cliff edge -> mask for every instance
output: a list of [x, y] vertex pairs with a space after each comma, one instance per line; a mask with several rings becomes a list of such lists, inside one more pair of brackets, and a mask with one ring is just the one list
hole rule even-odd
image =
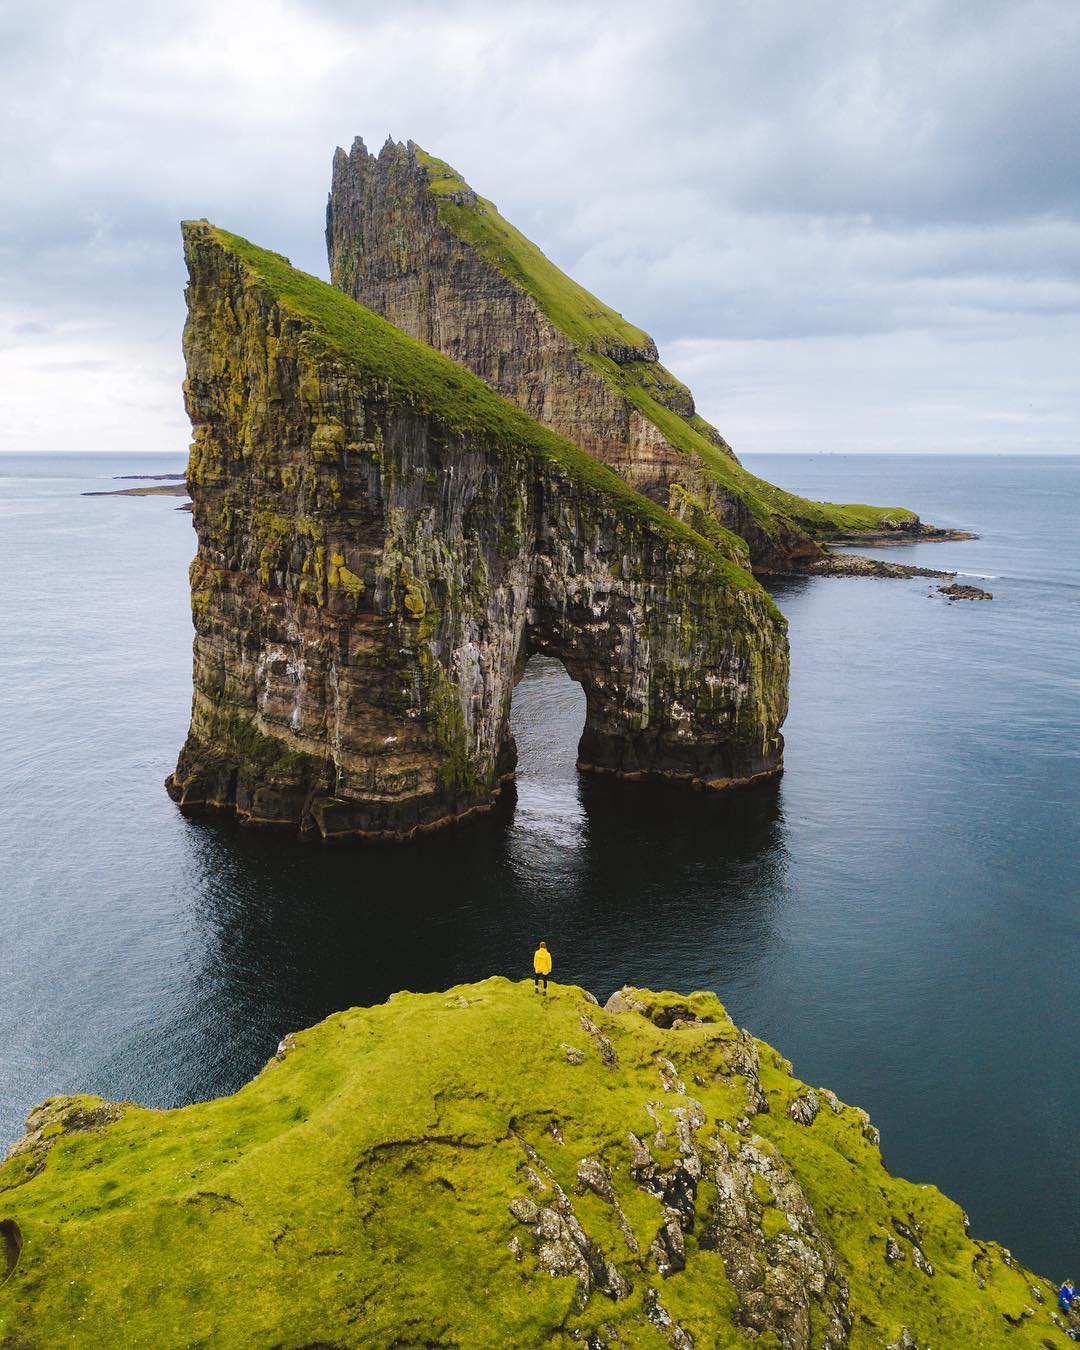
[[926, 1349], [1069, 1346], [1050, 1285], [1023, 1268], [1001, 1246], [970, 1236], [963, 1211], [934, 1188], [890, 1176], [865, 1113], [799, 1081], [779, 1053], [735, 1027], [714, 995], [621, 990], [602, 1010], [582, 989], [553, 985], [546, 999], [526, 985], [495, 978], [440, 994], [399, 994], [380, 1007], [350, 1010], [285, 1040], [264, 1071], [234, 1096], [165, 1112], [86, 1097], [51, 1099], [29, 1115], [26, 1134], [0, 1169], [0, 1348], [48, 1350], [57, 1345], [348, 1347], [727, 1347]]

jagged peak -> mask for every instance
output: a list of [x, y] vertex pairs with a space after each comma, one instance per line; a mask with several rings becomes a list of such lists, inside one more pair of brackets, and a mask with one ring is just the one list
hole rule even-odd
[[385, 159], [393, 159], [403, 155], [413, 156], [414, 142], [401, 142], [396, 140], [389, 131], [378, 153], [369, 150], [363, 137], [359, 134], [354, 137], [347, 153], [341, 146], [335, 148], [333, 159], [335, 164], [340, 162], [359, 163], [377, 163]]
[[415, 159], [411, 146], [412, 142], [403, 142], [395, 140], [392, 134], [388, 134], [380, 150], [377, 160], [380, 165], [386, 162], [395, 162], [403, 160], [409, 161]]

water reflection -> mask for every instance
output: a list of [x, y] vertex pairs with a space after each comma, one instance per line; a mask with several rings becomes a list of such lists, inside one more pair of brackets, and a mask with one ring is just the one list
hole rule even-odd
[[5, 671], [16, 714], [0, 722], [0, 760], [6, 772], [0, 823], [0, 1029], [0, 1134], [14, 1139], [29, 1106], [51, 1093], [82, 1091], [168, 1104], [235, 1089], [264, 1063], [282, 1032], [401, 987], [432, 988], [497, 972], [524, 974], [537, 936], [552, 942], [558, 974], [603, 994], [623, 981], [716, 989], [740, 1022], [782, 1048], [805, 1077], [870, 1110], [894, 1172], [940, 1184], [969, 1210], [977, 1232], [1000, 1238], [1036, 1269], [1075, 1269], [1080, 1185], [1070, 1131], [1080, 1107], [1073, 1062], [1080, 1035], [1076, 989], [1080, 703], [1075, 525], [1080, 459], [798, 458], [767, 475], [819, 499], [905, 502], [940, 524], [976, 525], [979, 541], [919, 546], [903, 558], [994, 576], [992, 605], [946, 605], [930, 582], [780, 579], [773, 588], [791, 624], [792, 682], [785, 777], [779, 789], [706, 799], [683, 789], [577, 779], [573, 766], [581, 696], [555, 666], [553, 690], [531, 667], [513, 710], [523, 753], [518, 788], [490, 819], [401, 850], [320, 850], [181, 818], [160, 787], [188, 726], [191, 627], [186, 571], [195, 539], [168, 499], [79, 498], [131, 464], [76, 456], [61, 472], [0, 479], [0, 562], [21, 583], [0, 595]]
[[570, 679], [560, 661], [551, 657], [533, 656], [512, 702], [511, 723], [518, 750], [517, 779], [507, 795], [512, 814], [507, 843], [511, 863], [520, 877], [528, 877], [531, 884], [558, 890], [562, 878], [552, 878], [548, 867], [555, 858], [564, 872], [587, 846], [586, 815], [576, 771], [576, 755], [586, 716], [586, 703], [583, 688]]
[[303, 848], [292, 841], [245, 832], [226, 822], [187, 821], [187, 888], [194, 897], [194, 929], [185, 967], [174, 972], [172, 1014], [119, 1046], [106, 1075], [163, 1104], [235, 1089], [265, 1061], [284, 1032], [309, 1024], [340, 1008], [382, 1000], [397, 989], [435, 989], [497, 973], [524, 976], [537, 938], [543, 936], [555, 952], [556, 978], [585, 984], [601, 997], [628, 980], [660, 987], [725, 987], [734, 979], [751, 982], [774, 937], [776, 908], [784, 903], [786, 864], [778, 790], [771, 787], [719, 798], [691, 792], [684, 787], [581, 778], [574, 765], [584, 714], [584, 697], [556, 661], [536, 658], [515, 694], [513, 721], [519, 749], [519, 778], [492, 816], [399, 848]]

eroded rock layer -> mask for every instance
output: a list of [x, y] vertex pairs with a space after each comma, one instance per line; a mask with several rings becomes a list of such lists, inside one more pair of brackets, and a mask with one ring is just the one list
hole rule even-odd
[[963, 1211], [939, 1192], [889, 1175], [866, 1113], [798, 1080], [780, 1054], [734, 1025], [714, 995], [621, 990], [602, 1008], [580, 988], [552, 985], [545, 999], [526, 985], [495, 978], [440, 994], [397, 994], [384, 1006], [345, 1011], [283, 1041], [263, 1073], [234, 1096], [164, 1112], [85, 1097], [51, 1099], [29, 1115], [26, 1135], [0, 1167], [0, 1236], [6, 1239], [7, 1265], [0, 1268], [0, 1348], [30, 1350], [119, 1344], [161, 1347], [525, 1347], [700, 1350], [751, 1345], [797, 1350], [1065, 1349], [1071, 1344], [1052, 1289], [996, 1244], [970, 1236]]
[[817, 541], [867, 532], [913, 537], [930, 533], [914, 513], [902, 509], [816, 503], [783, 491], [745, 471], [719, 432], [697, 413], [690, 391], [659, 363], [654, 340], [563, 274], [450, 167], [414, 145], [388, 141], [376, 158], [357, 137], [349, 153], [336, 151], [327, 214], [327, 241], [332, 279], [337, 286], [409, 333], [454, 358], [530, 414], [613, 467], [627, 482], [703, 533], [732, 532], [758, 571], [787, 570], [821, 562], [825, 554]]
[[199, 547], [191, 572], [195, 635], [193, 723], [168, 789], [184, 808], [228, 807], [248, 823], [294, 829], [313, 836], [403, 837], [487, 807], [515, 762], [508, 720], [512, 688], [532, 652], [555, 654], [586, 692], [587, 716], [579, 754], [583, 769], [683, 779], [707, 788], [746, 783], [780, 770], [787, 685], [785, 623], [761, 587], [716, 547], [628, 488], [616, 475], [497, 397], [480, 380], [323, 283], [295, 271], [286, 261], [201, 222], [184, 226], [189, 275], [185, 397], [195, 433], [188, 474]]

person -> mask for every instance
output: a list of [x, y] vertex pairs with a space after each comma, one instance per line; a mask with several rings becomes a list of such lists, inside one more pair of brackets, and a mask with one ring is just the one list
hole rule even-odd
[[534, 991], [539, 992], [539, 981], [543, 979], [543, 993], [547, 994], [548, 977], [552, 968], [552, 959], [551, 954], [547, 947], [546, 942], [540, 941], [539, 945], [534, 954], [533, 962], [534, 966]]
[[1060, 1310], [1067, 1315], [1076, 1296], [1075, 1286], [1072, 1279], [1066, 1279], [1063, 1283], [1059, 1291], [1059, 1296], [1058, 1305]]

